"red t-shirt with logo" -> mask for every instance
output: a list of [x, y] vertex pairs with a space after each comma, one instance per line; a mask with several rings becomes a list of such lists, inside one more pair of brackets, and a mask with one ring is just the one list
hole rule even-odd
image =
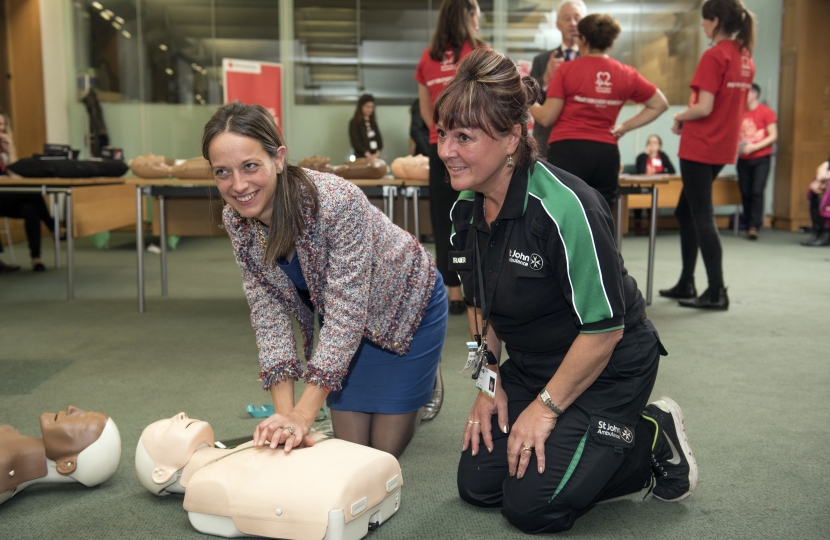
[[683, 159], [708, 164], [723, 165], [735, 162], [743, 113], [746, 108], [746, 97], [754, 77], [755, 71], [754, 63], [748, 52], [736, 40], [722, 40], [704, 53], [697, 67], [691, 83], [692, 93], [689, 103], [690, 107], [698, 102], [698, 91], [704, 90], [714, 94], [714, 103], [712, 111], [708, 116], [693, 121], [685, 121], [682, 129], [678, 156]]
[[[430, 47], [423, 52], [416, 69], [415, 78], [419, 83], [424, 85], [428, 88], [431, 108], [435, 103], [440, 94], [455, 74], [457, 68], [452, 47], [448, 48], [441, 62], [433, 60], [430, 56]], [[465, 42], [460, 50], [459, 61], [473, 50], [469, 42]], [[434, 123], [430, 128], [430, 144], [436, 144], [438, 140], [437, 132]]]
[[[745, 110], [741, 126], [740, 137], [740, 141], [747, 144], [754, 144], [759, 142], [768, 136], [767, 127], [771, 124], [776, 123], [776, 117], [774, 112], [768, 107], [762, 104], [760, 104], [753, 110]], [[739, 159], [748, 160], [756, 159], [772, 154], [772, 144], [748, 155], [739, 155]]]
[[547, 91], [547, 98], [559, 98], [565, 101], [561, 114], [554, 124], [548, 140], [549, 143], [568, 139], [587, 140], [617, 145], [617, 141], [611, 132], [623, 105], [629, 100], [642, 103], [651, 98], [657, 90], [656, 86], [645, 79], [635, 68], [623, 64], [611, 58], [588, 56], [583, 56], [572, 61], [561, 64], [554, 73]]

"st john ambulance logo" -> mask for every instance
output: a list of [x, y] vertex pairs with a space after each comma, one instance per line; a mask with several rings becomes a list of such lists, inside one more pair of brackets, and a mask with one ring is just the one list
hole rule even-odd
[[624, 441], [628, 443], [632, 442], [633, 438], [633, 435], [629, 428], [625, 427], [624, 427], [621, 432], [621, 437]]
[[536, 270], [540, 270], [543, 266], [543, 259], [537, 254], [533, 253], [530, 257], [529, 265], [531, 269]]

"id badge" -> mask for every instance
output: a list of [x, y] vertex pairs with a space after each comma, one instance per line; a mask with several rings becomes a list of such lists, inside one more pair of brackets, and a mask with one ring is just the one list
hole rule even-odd
[[476, 383], [476, 387], [482, 392], [489, 396], [494, 398], [497, 378], [498, 376], [496, 372], [490, 370], [486, 367], [482, 367], [479, 377]]
[[465, 366], [460, 373], [472, 367], [476, 364], [478, 356], [477, 355], [478, 345], [476, 341], [472, 342], [467, 342], [468, 354]]

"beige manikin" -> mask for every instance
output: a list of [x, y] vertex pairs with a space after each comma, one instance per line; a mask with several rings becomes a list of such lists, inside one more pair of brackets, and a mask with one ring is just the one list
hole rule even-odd
[[359, 539], [393, 515], [399, 509], [402, 478], [399, 464], [393, 456], [382, 451], [313, 433], [316, 444], [308, 448], [296, 449], [287, 454], [281, 449], [255, 448], [251, 442], [231, 450], [215, 448], [213, 431], [208, 423], [188, 418], [184, 412], [171, 418], [153, 423], [144, 430], [136, 451], [136, 470], [141, 484], [154, 494], [185, 493], [183, 505], [193, 526], [201, 532], [226, 537], [249, 535], [291, 539]]

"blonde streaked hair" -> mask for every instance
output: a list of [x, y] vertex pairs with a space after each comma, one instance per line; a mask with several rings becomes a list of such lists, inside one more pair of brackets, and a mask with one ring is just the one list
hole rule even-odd
[[528, 135], [529, 107], [538, 100], [540, 93], [538, 82], [530, 77], [522, 78], [515, 64], [500, 53], [481, 47], [466, 56], [458, 66], [457, 71], [435, 103], [433, 111], [433, 122], [448, 130], [458, 127], [481, 130], [493, 139], [507, 136], [518, 123], [521, 127], [519, 144], [513, 157], [516, 167], [532, 167], [538, 153], [537, 145], [534, 139]]

